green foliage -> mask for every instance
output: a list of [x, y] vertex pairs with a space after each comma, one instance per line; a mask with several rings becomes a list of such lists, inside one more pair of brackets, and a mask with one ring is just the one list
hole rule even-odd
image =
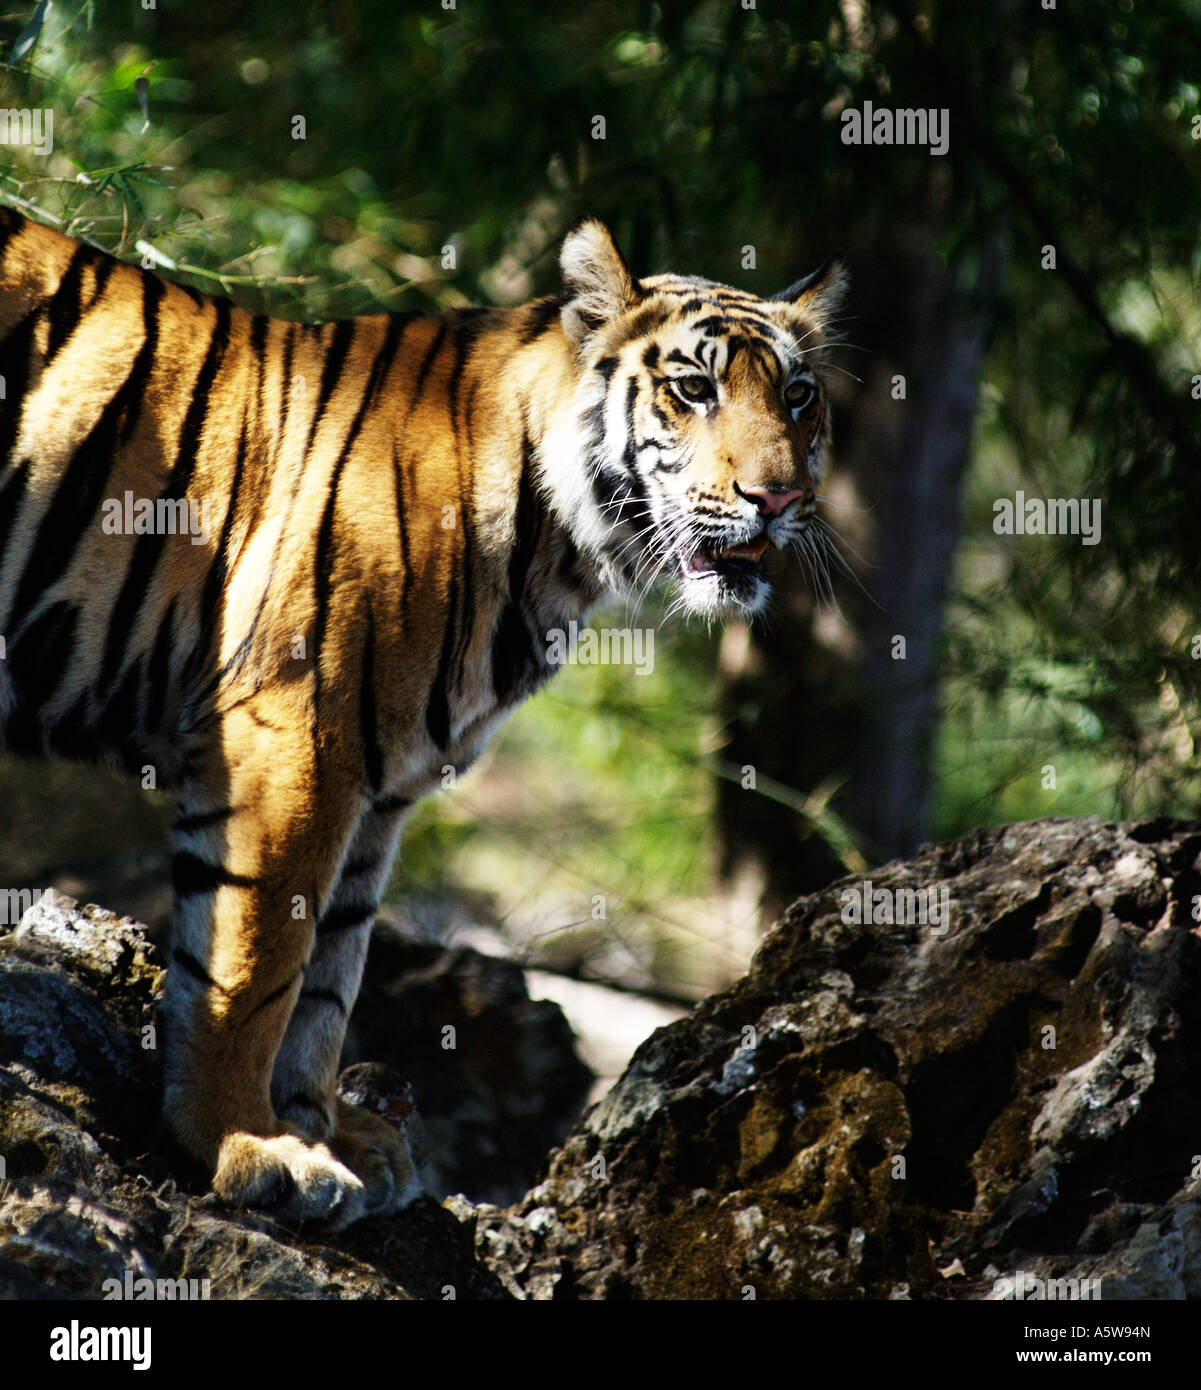
[[[99, 2], [26, 11], [0, 21], [12, 65], [3, 78], [7, 106], [48, 105], [56, 115], [53, 155], [6, 149], [0, 191], [75, 232], [281, 314], [329, 317], [373, 309], [516, 301], [555, 285], [554, 252], [563, 229], [582, 210], [609, 218], [637, 270], [677, 267], [771, 293], [849, 240], [860, 280], [904, 261], [897, 249], [918, 219], [939, 229], [939, 255], [970, 285], [988, 245], [1005, 248], [1004, 288], [987, 307], [992, 329], [947, 641], [944, 722], [939, 736], [940, 830], [950, 834], [982, 820], [1065, 811], [1199, 810], [1193, 741], [1201, 673], [1191, 640], [1201, 626], [1201, 474], [1193, 377], [1201, 371], [1201, 87], [1201, 6], [1194, 0], [1057, 7], [935, 0], [838, 7], [810, 0], [745, 10], [731, 0], [610, 0], [573, 7], [368, 0], [332, 6], [275, 0], [147, 9]], [[573, 670], [514, 720], [491, 765], [521, 793], [466, 823], [473, 784], [421, 811], [407, 862], [427, 880], [505, 861], [518, 888], [554, 864], [567, 895], [618, 881], [632, 903], [704, 891], [709, 870], [714, 639], [695, 631], [663, 641], [653, 679], [606, 668]], [[991, 503], [1021, 487], [1041, 495], [1101, 498], [1105, 541], [1095, 548], [994, 535]], [[864, 100], [952, 110], [951, 153], [846, 148], [839, 138], [839, 112]], [[1057, 270], [1042, 269], [1045, 244], [1058, 249]], [[1046, 764], [1058, 769], [1054, 794], [1041, 787]], [[595, 116], [606, 118], [606, 140], [592, 139]]]

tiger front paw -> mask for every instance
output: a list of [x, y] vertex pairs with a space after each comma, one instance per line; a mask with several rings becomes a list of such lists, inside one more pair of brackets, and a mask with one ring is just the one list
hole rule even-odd
[[339, 1161], [324, 1143], [311, 1143], [289, 1132], [267, 1137], [235, 1132], [222, 1140], [212, 1186], [217, 1196], [230, 1205], [254, 1208], [284, 1222], [319, 1221], [332, 1232], [345, 1227], [367, 1212], [367, 1187], [351, 1168]]

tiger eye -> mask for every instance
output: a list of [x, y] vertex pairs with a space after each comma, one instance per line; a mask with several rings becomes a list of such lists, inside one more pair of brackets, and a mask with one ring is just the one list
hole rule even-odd
[[811, 404], [816, 394], [813, 383], [806, 379], [795, 379], [786, 386], [783, 393], [783, 398], [786, 404], [793, 409], [802, 409]]
[[713, 392], [711, 384], [707, 378], [699, 375], [693, 375], [675, 379], [674, 384], [677, 390], [685, 399], [696, 403], [712, 396]]

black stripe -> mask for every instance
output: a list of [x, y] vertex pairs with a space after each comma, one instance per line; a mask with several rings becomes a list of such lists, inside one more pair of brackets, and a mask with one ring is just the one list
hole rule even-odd
[[511, 601], [520, 604], [524, 598], [526, 584], [543, 528], [545, 514], [534, 480], [533, 445], [528, 433], [523, 433], [521, 467], [514, 521], [514, 539], [508, 567], [508, 590]]
[[651, 411], [662, 426], [669, 431], [673, 431], [674, 423], [658, 403], [658, 401], [652, 398], [650, 405]]
[[383, 855], [374, 854], [361, 856], [349, 861], [344, 865], [340, 876], [342, 880], [363, 875], [373, 871], [379, 867]]
[[64, 713], [58, 718], [46, 737], [46, 744], [55, 754], [72, 760], [87, 761], [95, 759], [98, 751], [96, 741], [87, 726], [87, 712], [88, 696], [83, 692]]
[[25, 217], [10, 206], [0, 206], [0, 262], [2, 262], [9, 242], [13, 236], [22, 230], [25, 224]]
[[459, 312], [453, 325], [454, 333], [453, 342], [454, 360], [448, 376], [446, 388], [448, 408], [452, 424], [452, 430], [457, 433], [458, 398], [463, 373], [471, 357], [479, 338], [487, 327], [486, 310], [464, 310]]
[[623, 462], [632, 475], [636, 475], [637, 442], [634, 412], [640, 385], [640, 378], [633, 374], [628, 380], [625, 407], [626, 435]]
[[480, 374], [476, 373], [472, 380], [464, 412], [464, 429], [468, 459], [471, 465], [473, 483], [475, 475], [474, 466], [475, 432], [474, 423], [476, 412], [476, 403], [479, 392], [480, 382]]
[[242, 1021], [243, 1025], [260, 1012], [287, 994], [295, 985], [298, 975], [294, 975], [292, 978], [256, 1003]]
[[[201, 434], [208, 411], [209, 395], [228, 347], [231, 312], [227, 301], [215, 300], [216, 318], [204, 360], [193, 388], [180, 433], [169, 482], [159, 495], [159, 500], [176, 501], [185, 497], [193, 475]], [[148, 592], [153, 574], [169, 538], [166, 534], [146, 533], [137, 537], [121, 589], [111, 611], [99, 678], [101, 684], [111, 681], [121, 666], [135, 630], [135, 621]]]
[[570, 534], [564, 532], [562, 536], [563, 549], [557, 567], [559, 576], [573, 588], [578, 582], [578, 576], [575, 572], [576, 563], [579, 557], [579, 551]]
[[392, 814], [409, 808], [412, 804], [412, 799], [402, 795], [390, 794], [374, 799], [369, 808], [369, 814]]
[[647, 305], [636, 311], [625, 326], [624, 336], [619, 343], [613, 344], [615, 349], [639, 337], [647, 335], [663, 325], [670, 317], [674, 306], [661, 302], [656, 302]]
[[306, 457], [311, 449], [316, 432], [323, 417], [325, 409], [339, 381], [355, 332], [355, 319], [346, 319], [336, 322], [330, 344], [326, 352], [317, 406], [311, 422], [305, 450]]
[[524, 677], [543, 667], [529, 632], [523, 610], [526, 588], [531, 568], [544, 527], [545, 513], [534, 483], [533, 446], [528, 434], [523, 434], [521, 472], [514, 518], [514, 537], [508, 565], [508, 600], [501, 613], [492, 647], [492, 684], [497, 697], [502, 704], [508, 703]]
[[282, 365], [279, 412], [276, 430], [276, 446], [277, 452], [282, 446], [288, 409], [290, 402], [290, 390], [291, 368], [293, 359], [296, 325], [289, 323], [284, 334], [284, 353]]
[[28, 385], [28, 378], [38, 314], [35, 309], [12, 327], [0, 346], [0, 374], [5, 382], [5, 400], [0, 403], [0, 467], [9, 462], [23, 415]]
[[142, 657], [138, 656], [128, 667], [119, 683], [107, 693], [103, 709], [96, 723], [96, 731], [103, 744], [120, 752], [127, 763], [136, 743], [136, 731], [139, 727], [138, 702], [142, 676]]
[[227, 990], [212, 978], [197, 958], [180, 948], [174, 946], [171, 950], [171, 963], [178, 965], [199, 981], [223, 994], [228, 994]]
[[397, 440], [393, 439], [393, 468], [394, 498], [400, 549], [400, 557], [403, 574], [403, 585], [399, 599], [401, 611], [403, 637], [407, 640], [409, 636], [410, 606], [407, 600], [411, 584], [411, 568], [407, 516], [403, 489], [402, 468]]
[[278, 1113], [283, 1114], [298, 1105], [319, 1115], [323, 1123], [327, 1123], [330, 1117], [327, 1107], [322, 1103], [315, 1100], [303, 1093], [296, 1093], [278, 1108]]
[[519, 608], [513, 602], [507, 602], [502, 609], [492, 644], [491, 678], [496, 698], [500, 705], [507, 705], [523, 687], [523, 683], [542, 666], [527, 624]]
[[314, 564], [315, 598], [311, 659], [314, 678], [313, 738], [316, 743], [321, 693], [321, 652], [328, 619], [328, 609], [334, 561], [334, 525], [337, 501], [342, 474], [369, 408], [394, 358], [405, 330], [406, 320], [400, 315], [390, 318], [384, 341], [377, 351], [358, 408], [334, 465], [318, 535]]
[[204, 750], [197, 746], [192, 746], [186, 750], [180, 766], [181, 775], [186, 780], [195, 780], [203, 766], [205, 757]]
[[378, 907], [377, 903], [353, 902], [328, 909], [318, 923], [316, 930], [319, 936], [362, 926], [373, 921]]
[[651, 471], [656, 474], [664, 474], [673, 475], [679, 473], [687, 464], [687, 457], [681, 456], [673, 461], [666, 459], [661, 455], [657, 462], [653, 465]]
[[466, 658], [474, 632], [476, 606], [474, 594], [474, 561], [475, 547], [472, 536], [473, 527], [471, 523], [467, 504], [470, 499], [464, 498], [464, 503], [460, 510], [460, 524], [463, 535], [463, 543], [461, 552], [462, 566], [462, 580], [457, 628], [458, 634], [453, 657], [454, 684], [460, 687], [464, 678]]
[[751, 339], [744, 334], [736, 333], [730, 335], [725, 339], [726, 345], [726, 362], [727, 368], [739, 353], [744, 351], [753, 356], [760, 355], [764, 351], [762, 343], [752, 343]]
[[320, 1002], [332, 1004], [344, 1018], [349, 1016], [349, 1009], [335, 990], [322, 988], [302, 989], [299, 998], [315, 1002]]
[[457, 586], [452, 576], [449, 587], [448, 599], [442, 646], [438, 667], [429, 692], [425, 716], [426, 725], [430, 738], [439, 749], [445, 749], [450, 740], [451, 715], [447, 685], [452, 657], [456, 640]]
[[[180, 683], [186, 688], [195, 686], [210, 655], [217, 629], [218, 608], [230, 568], [230, 543], [240, 497], [247, 451], [247, 412], [244, 404], [238, 442], [235, 453], [233, 476], [226, 510], [216, 551], [205, 578], [196, 613], [196, 633], [192, 648], [183, 666]], [[193, 690], [192, 698], [195, 703], [204, 703], [220, 683], [222, 673], [214, 671], [202, 688]], [[243, 537], [243, 545], [250, 538], [248, 530]]]
[[629, 576], [635, 572], [639, 559], [638, 554], [632, 554], [627, 537], [623, 539], [617, 529], [624, 524], [630, 524], [638, 534], [653, 529], [653, 521], [644, 515], [637, 518], [627, 518], [626, 511], [641, 507], [645, 513], [646, 494], [644, 480], [639, 475], [613, 474], [606, 470], [597, 470], [592, 474], [591, 490], [597, 506], [602, 508], [613, 529], [604, 538], [612, 559], [622, 556], [619, 562], [624, 573]]
[[658, 364], [660, 356], [660, 346], [656, 343], [652, 343], [647, 346], [642, 355], [642, 364], [648, 369], [654, 369]]
[[409, 408], [410, 415], [413, 407], [420, 398], [424, 390], [426, 380], [439, 350], [445, 340], [448, 331], [446, 323], [442, 322], [422, 362]]
[[[209, 688], [215, 688], [232, 672], [240, 671], [252, 651], [256, 633], [271, 594], [276, 570], [289, 534], [292, 515], [302, 490], [303, 470], [299, 470], [294, 479], [283, 524], [279, 528], [273, 547], [270, 561], [253, 617], [235, 649], [208, 683]], [[307, 325], [288, 323], [284, 332], [284, 350], [280, 388], [280, 399], [276, 433], [267, 457], [273, 464], [281, 454], [289, 415], [291, 370], [294, 358], [294, 346], [297, 335], [305, 336], [313, 331]], [[256, 510], [253, 523], [258, 524], [259, 514]], [[243, 546], [253, 532], [253, 528], [243, 540]]]
[[[264, 418], [263, 393], [267, 363], [265, 349], [270, 323], [270, 319], [265, 315], [253, 315], [250, 339], [250, 348], [255, 358], [255, 387], [254, 391], [255, 413], [255, 430], [261, 432]], [[245, 411], [243, 428], [245, 429]]]
[[234, 807], [226, 806], [217, 809], [181, 816], [175, 819], [172, 826], [173, 833], [189, 833], [208, 828], [221, 823], [234, 814]]
[[249, 888], [257, 884], [255, 878], [235, 874], [223, 865], [210, 863], [186, 851], [179, 851], [173, 855], [171, 862], [172, 879], [177, 899], [181, 900], [191, 897], [213, 893], [223, 886]]
[[102, 297], [108, 282], [117, 264], [116, 260], [107, 255], [101, 255], [93, 264], [93, 287], [92, 294], [87, 304], [84, 308], [89, 310], [97, 304]]
[[145, 728], [151, 732], [161, 726], [165, 709], [170, 672], [169, 663], [175, 637], [174, 622], [177, 600], [173, 597], [160, 622], [148, 662], [145, 716]]
[[[475, 548], [469, 490], [463, 476], [463, 462], [459, 437], [459, 395], [463, 373], [469, 362], [479, 337], [489, 322], [489, 311], [476, 309], [458, 311], [454, 324], [454, 360], [447, 378], [446, 392], [452, 428], [457, 476], [458, 521], [462, 534], [461, 558], [462, 562], [458, 632], [452, 667], [457, 682], [461, 683], [473, 633], [476, 606], [474, 592], [474, 560]], [[473, 478], [470, 459], [467, 472]]]
[[529, 344], [545, 333], [554, 325], [559, 322], [563, 305], [561, 299], [556, 296], [538, 301], [528, 307], [525, 321], [517, 332], [518, 340], [521, 345]]
[[8, 624], [15, 630], [42, 596], [66, 572], [102, 498], [106, 494], [117, 451], [117, 440], [121, 419], [141, 402], [152, 370], [157, 340], [157, 308], [163, 294], [162, 283], [145, 275], [143, 305], [144, 339], [127, 377], [102, 410], [100, 418], [71, 458], [41, 519], [14, 598]]
[[0, 561], [4, 555], [10, 533], [24, 499], [27, 488], [30, 464], [26, 461], [17, 466], [10, 474], [0, 489]]
[[160, 308], [166, 297], [166, 285], [150, 273], [141, 273], [140, 278], [143, 290], [142, 313], [144, 340], [125, 390], [125, 397], [121, 404], [122, 413], [118, 424], [119, 438], [123, 443], [131, 437], [139, 421], [146, 398], [146, 390], [153, 372], [158, 349]]
[[373, 612], [368, 599], [366, 611], [365, 635], [362, 655], [359, 698], [359, 720], [368, 785], [373, 793], [378, 793], [383, 782], [383, 755], [378, 736], [375, 684], [375, 641]]
[[37, 720], [57, 691], [74, 653], [78, 612], [74, 605], [61, 601], [50, 606], [31, 623], [8, 650], [8, 663], [20, 710], [31, 719]]
[[582, 413], [581, 422], [592, 441], [599, 443], [603, 437], [607, 404], [607, 398], [603, 397]]
[[43, 368], [47, 367], [71, 335], [80, 321], [82, 310], [82, 288], [84, 271], [94, 261], [99, 259], [99, 254], [80, 242], [75, 248], [68, 265], [46, 309], [49, 327], [47, 344], [43, 359]]

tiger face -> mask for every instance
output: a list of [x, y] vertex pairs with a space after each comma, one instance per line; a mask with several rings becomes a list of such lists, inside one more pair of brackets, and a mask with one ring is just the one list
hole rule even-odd
[[560, 442], [575, 462], [566, 519], [610, 586], [638, 598], [657, 581], [674, 585], [678, 608], [709, 618], [752, 615], [763, 609], [771, 590], [762, 565], [768, 549], [800, 548], [815, 519], [815, 486], [822, 475], [830, 442], [830, 419], [823, 359], [828, 326], [846, 285], [842, 268], [832, 262], [770, 301], [704, 279], [666, 275], [635, 281], [602, 223], [589, 220], [573, 231], [563, 244], [562, 269], [569, 296], [562, 310], [563, 328], [579, 359], [571, 439]]

